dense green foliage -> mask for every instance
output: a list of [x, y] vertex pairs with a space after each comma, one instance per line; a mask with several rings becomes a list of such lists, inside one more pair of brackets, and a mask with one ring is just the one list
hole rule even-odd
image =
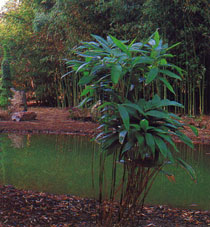
[[176, 49], [175, 52], [177, 56], [175, 60], [176, 64], [185, 69], [184, 81], [173, 86], [178, 94], [177, 99], [185, 104], [185, 112], [190, 114], [203, 113], [205, 108], [209, 112], [209, 104], [207, 99], [205, 100], [207, 105], [205, 106], [204, 100], [209, 94], [205, 88], [209, 86], [209, 82], [207, 78], [210, 74], [209, 61], [210, 57], [209, 53], [210, 47], [210, 38], [209, 34], [210, 20], [210, 11], [209, 2], [205, 0], [197, 1], [179, 1], [175, 0], [171, 1], [167, 0], [150, 0], [145, 2], [144, 7], [144, 21], [145, 33], [151, 33], [154, 29], [159, 28], [165, 39], [171, 42], [182, 42]]
[[[31, 98], [35, 99], [39, 103], [54, 106], [76, 106], [81, 100], [81, 87], [75, 86], [78, 81], [74, 76], [61, 78], [68, 71], [63, 61], [64, 57], [69, 59], [72, 55], [71, 49], [82, 40], [91, 40], [91, 34], [96, 34], [105, 38], [106, 34], [112, 35], [124, 40], [131, 40], [135, 38], [138, 40], [144, 40], [158, 28], [163, 39], [170, 44], [174, 43], [181, 42], [172, 52], [176, 56], [172, 62], [184, 69], [183, 80], [175, 81], [171, 84], [176, 94], [176, 100], [184, 104], [185, 109], [175, 108], [176, 111], [181, 111], [190, 114], [209, 112], [209, 79], [210, 69], [208, 64], [210, 57], [209, 52], [210, 36], [209, 32], [210, 20], [210, 8], [207, 0], [192, 1], [182, 0], [166, 0], [162, 1], [150, 0], [133, 1], [127, 0], [110, 0], [106, 1], [98, 0], [53, 0], [43, 1], [39, 0], [33, 1], [25, 0], [21, 0], [18, 6], [15, 0], [10, 0], [7, 6], [7, 11], [2, 14], [0, 35], [1, 39], [1, 45], [5, 44], [11, 49], [12, 61], [14, 72], [14, 86], [27, 91]], [[160, 96], [172, 98], [173, 94], [164, 85], [160, 87]]]
[[92, 35], [97, 41], [85, 42], [74, 50], [76, 54], [85, 60], [70, 60], [67, 63], [74, 72], [83, 74], [78, 83], [86, 87], [82, 90], [83, 99], [82, 104], [92, 101], [95, 103], [100, 103], [99, 108], [101, 111], [100, 121], [103, 131], [95, 138], [101, 142], [103, 150], [110, 152], [114, 152], [114, 147], [120, 148], [120, 152], [119, 157], [122, 158], [133, 149], [136, 147], [139, 149], [135, 153], [136, 158], [143, 161], [146, 156], [151, 158], [153, 164], [157, 164], [160, 158], [159, 153], [165, 158], [174, 162], [170, 149], [166, 146], [171, 145], [176, 152], [177, 149], [170, 136], [175, 135], [191, 147], [193, 147], [191, 140], [180, 131], [184, 125], [177, 120], [177, 116], [167, 111], [166, 107], [170, 106], [183, 107], [180, 103], [166, 99], [161, 99], [158, 93], [160, 85], [163, 84], [174, 94], [174, 90], [166, 78], [168, 77], [174, 80], [181, 79], [181, 77], [171, 71], [175, 69], [180, 73], [183, 71], [177, 66], [168, 62], [167, 59], [174, 56], [167, 52], [178, 44], [176, 44], [170, 47], [161, 40], [157, 31], [145, 42], [131, 42], [121, 41], [112, 36], [108, 36], [106, 40], [99, 36]]
[[[163, 84], [170, 92], [175, 94], [173, 88], [167, 79], [176, 80], [181, 80], [181, 77], [173, 72], [175, 69], [180, 75], [183, 71], [177, 66], [170, 63], [168, 59], [174, 56], [168, 51], [177, 46], [177, 43], [169, 48], [160, 38], [157, 30], [146, 42], [135, 42], [121, 41], [113, 36], [108, 36], [106, 40], [99, 36], [92, 35], [97, 41], [84, 42], [74, 51], [82, 60], [71, 60], [66, 63], [74, 70], [68, 73], [74, 72], [82, 74], [78, 84], [85, 86], [82, 94], [84, 97], [82, 103], [92, 102], [99, 105], [101, 112], [99, 120], [101, 131], [95, 139], [101, 143], [102, 151], [106, 156], [111, 154], [123, 163], [125, 176], [120, 184], [115, 187], [116, 181], [114, 177], [112, 191], [110, 198], [114, 199], [119, 189], [121, 194], [120, 215], [124, 222], [124, 211], [127, 210], [129, 215], [139, 201], [142, 205], [146, 196], [152, 185], [154, 179], [166, 164], [177, 164], [186, 169], [195, 181], [195, 174], [192, 168], [186, 163], [172, 154], [171, 150], [179, 152], [171, 136], [176, 136], [193, 149], [193, 144], [189, 138], [181, 132], [184, 125], [176, 115], [168, 111], [166, 107], [170, 106], [183, 107], [180, 103], [160, 98], [160, 89]], [[113, 162], [113, 168], [114, 176], [116, 175], [116, 162]], [[169, 177], [173, 177], [173, 174], [166, 173]], [[101, 180], [101, 193], [102, 192], [103, 180]], [[101, 171], [101, 179], [103, 178], [103, 171]]]
[[11, 97], [11, 93], [10, 89], [12, 86], [11, 70], [10, 67], [10, 57], [8, 48], [5, 44], [3, 47], [3, 54], [4, 52], [2, 63], [1, 65], [2, 75], [0, 87], [0, 106], [5, 108], [8, 106], [9, 102], [9, 98]]

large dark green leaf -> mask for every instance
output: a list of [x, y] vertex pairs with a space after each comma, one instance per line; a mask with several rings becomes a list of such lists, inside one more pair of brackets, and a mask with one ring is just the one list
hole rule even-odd
[[146, 133], [145, 136], [145, 138], [147, 146], [149, 146], [153, 154], [155, 154], [155, 141], [153, 135], [150, 133]]
[[91, 75], [87, 76], [83, 76], [79, 81], [78, 85], [84, 85], [88, 84], [93, 80], [95, 76]]
[[140, 119], [140, 115], [139, 114], [136, 110], [137, 109], [132, 108], [128, 106], [126, 106], [123, 104], [126, 108], [126, 109], [129, 114], [130, 118], [133, 118]]
[[180, 80], [181, 80], [181, 77], [174, 73], [168, 70], [161, 70], [159, 71], [165, 75], [170, 76], [168, 77], [174, 78]]
[[169, 113], [169, 116], [174, 118], [178, 120], [181, 120], [181, 118], [175, 114], [173, 113]]
[[162, 134], [167, 134], [167, 131], [157, 127], [157, 126], [153, 127], [149, 127], [148, 130], [150, 130], [154, 132], [156, 132], [156, 134], [159, 134], [157, 135]]
[[84, 61], [74, 60], [70, 60], [66, 62], [66, 64], [71, 66], [79, 64], [80, 65], [84, 63]]
[[118, 135], [114, 134], [110, 136], [108, 136], [108, 137], [104, 139], [103, 137], [102, 142], [103, 140], [102, 145], [103, 149], [105, 149], [105, 150], [110, 148], [111, 147], [112, 147], [117, 144], [115, 143], [118, 142]]
[[77, 68], [76, 73], [81, 72], [79, 71], [83, 71], [81, 70], [86, 67], [89, 63], [88, 61], [87, 63], [85, 63], [81, 65]]
[[105, 102], [98, 107], [99, 110], [105, 107], [110, 106], [115, 107], [115, 104], [112, 102]]
[[122, 68], [120, 64], [116, 64], [112, 66], [111, 71], [111, 78], [113, 83], [116, 84], [117, 84], [122, 74]]
[[163, 99], [165, 100], [161, 100], [159, 104], [156, 106], [159, 107], [174, 106], [182, 108], [185, 107], [183, 105], [175, 101], [171, 101], [167, 99]]
[[119, 135], [119, 143], [122, 144], [123, 144], [126, 137], [128, 131], [126, 130], [124, 130], [120, 132]]
[[82, 91], [81, 96], [85, 96], [86, 95], [91, 91], [94, 89], [90, 86], [88, 86]]
[[143, 135], [142, 135], [138, 132], [136, 132], [135, 135], [138, 142], [138, 146], [141, 147], [143, 144], [144, 146], [144, 142], [145, 140]]
[[140, 114], [145, 115], [145, 114], [142, 108], [138, 105], [134, 103], [126, 103], [122, 105], [130, 107], [138, 111]]
[[187, 171], [195, 182], [196, 182], [196, 175], [194, 169], [188, 164], [180, 158], [177, 158], [178, 163]]
[[103, 64], [99, 64], [101, 65], [96, 65], [92, 67], [90, 74], [93, 74], [94, 75], [102, 70], [106, 68], [107, 67]]
[[110, 35], [111, 38], [116, 45], [118, 48], [119, 46], [119, 50], [120, 49], [130, 57], [131, 57], [131, 53], [129, 51], [127, 46], [122, 42], [116, 38]]
[[172, 139], [171, 140], [171, 136], [169, 135], [159, 134], [160, 138], [161, 137], [166, 141], [173, 147], [176, 152], [180, 152], [179, 151], [176, 146]]
[[91, 36], [95, 38], [101, 45], [106, 51], [110, 52], [111, 50], [107, 41], [101, 37], [96, 35], [92, 35], [91, 33]]
[[168, 118], [168, 114], [164, 112], [156, 110], [152, 110], [147, 112], [146, 111], [146, 116], [150, 116], [158, 118]]
[[154, 61], [155, 60], [150, 57], [144, 56], [138, 56], [140, 57], [135, 57], [135, 58], [132, 62], [133, 67], [137, 65], [138, 64], [150, 64], [151, 65]]
[[154, 48], [158, 47], [158, 46], [160, 42], [160, 38], [159, 33], [157, 30], [154, 35], [155, 44]]
[[181, 140], [190, 147], [193, 148], [194, 148], [194, 146], [191, 139], [188, 137], [183, 133], [179, 131], [177, 132], [176, 133], [176, 134], [180, 139]]
[[154, 139], [156, 144], [159, 149], [160, 153], [166, 158], [168, 157], [168, 149], [166, 144], [160, 137], [154, 136]]
[[123, 105], [118, 104], [118, 109], [123, 122], [126, 129], [126, 130], [130, 130], [129, 129], [130, 120], [129, 115], [126, 109]]
[[133, 148], [133, 146], [136, 144], [132, 141], [128, 141], [123, 147], [121, 154], [122, 156], [128, 151]]
[[183, 75], [183, 70], [179, 67], [173, 64], [166, 63], [168, 64], [162, 64], [162, 66], [167, 67], [169, 67], [173, 69], [176, 69], [180, 75]]
[[146, 80], [146, 84], [148, 84], [152, 82], [157, 76], [159, 71], [158, 68], [152, 68], [147, 75]]

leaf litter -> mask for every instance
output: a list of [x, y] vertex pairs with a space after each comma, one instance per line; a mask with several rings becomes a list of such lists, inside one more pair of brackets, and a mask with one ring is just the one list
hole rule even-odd
[[[83, 198], [71, 195], [57, 195], [40, 192], [35, 192], [28, 190], [23, 190], [17, 189], [10, 185], [5, 186], [0, 186], [0, 227], [34, 227], [32, 226], [40, 227], [50, 227], [87, 226], [99, 226], [99, 215], [100, 205], [98, 201], [93, 199]], [[145, 206], [142, 212], [138, 209], [137, 209], [132, 221], [125, 225], [134, 227], [137, 226], [165, 226], [210, 226], [210, 211], [206, 211], [186, 209], [171, 208], [167, 206], [158, 205], [156, 206]], [[119, 207], [116, 201], [113, 205], [114, 217], [117, 217], [117, 212]], [[109, 202], [106, 202], [105, 206], [109, 206]]]

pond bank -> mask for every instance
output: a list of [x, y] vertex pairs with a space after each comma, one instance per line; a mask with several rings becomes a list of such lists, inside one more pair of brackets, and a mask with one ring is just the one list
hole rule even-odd
[[[0, 133], [33, 133], [38, 134], [36, 133], [65, 134], [73, 134], [93, 136], [97, 133], [98, 124], [91, 122], [87, 122], [77, 121], [70, 119], [69, 109], [50, 108], [42, 107], [31, 107], [27, 110], [37, 114], [37, 119], [33, 121], [25, 121], [19, 122], [0, 120]], [[186, 135], [192, 139], [193, 143], [210, 144], [210, 116], [205, 116], [198, 118], [190, 118], [186, 116], [182, 117], [183, 121], [188, 123], [192, 125], [198, 126], [199, 137], [196, 137], [190, 129], [186, 127], [184, 131]], [[0, 110], [0, 115], [4, 112]], [[177, 138], [173, 138], [178, 142]]]
[[68, 109], [63, 109], [55, 108], [35, 107], [33, 108], [29, 108], [28, 111], [35, 112], [37, 116], [36, 120], [30, 121], [23, 121], [19, 122], [13, 121], [0, 121], [0, 132], [3, 133], [33, 133], [38, 134], [36, 133], [65, 134], [69, 134], [88, 135], [93, 136], [96, 132], [98, 125], [92, 122], [82, 122], [69, 119], [70, 114]]

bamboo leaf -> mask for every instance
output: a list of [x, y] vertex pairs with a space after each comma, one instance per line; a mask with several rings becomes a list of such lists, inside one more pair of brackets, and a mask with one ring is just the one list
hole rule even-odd
[[181, 77], [174, 73], [168, 70], [159, 70], [159, 72], [163, 73], [163, 74], [175, 79], [181, 80]]
[[171, 67], [169, 68], [176, 69], [179, 73], [181, 75], [183, 75], [182, 71], [183, 73], [183, 70], [181, 68], [173, 64], [168, 64], [170, 63], [166, 64], [162, 64], [161, 66], [166, 67]]
[[167, 47], [167, 51], [181, 44], [181, 42], [177, 42], [179, 43], [174, 44], [168, 48]]
[[168, 89], [174, 94], [175, 94], [173, 87], [172, 88], [171, 84], [167, 81], [168, 80], [162, 77], [158, 78], [163, 82]]

